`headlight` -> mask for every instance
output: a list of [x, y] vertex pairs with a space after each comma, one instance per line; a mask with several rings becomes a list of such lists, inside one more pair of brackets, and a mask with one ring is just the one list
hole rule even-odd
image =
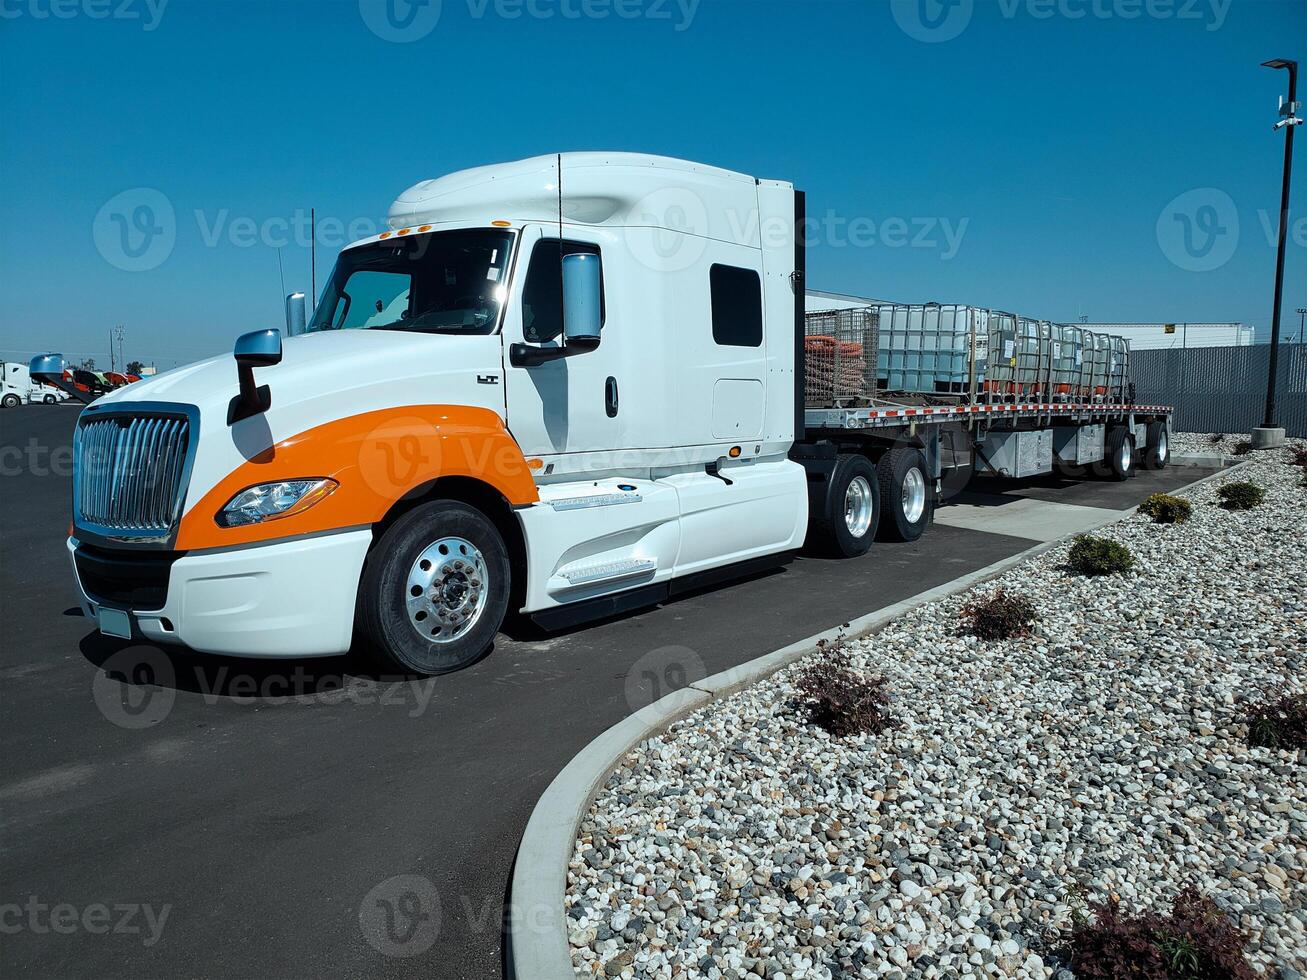
[[326, 478], [311, 478], [262, 484], [245, 489], [234, 496], [215, 517], [216, 522], [222, 527], [236, 527], [288, 517], [306, 510], [330, 494], [338, 485], [336, 481]]

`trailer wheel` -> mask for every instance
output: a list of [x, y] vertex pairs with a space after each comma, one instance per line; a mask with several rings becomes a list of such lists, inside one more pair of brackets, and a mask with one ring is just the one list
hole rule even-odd
[[1115, 427], [1107, 433], [1104, 459], [1093, 464], [1095, 474], [1100, 477], [1117, 481], [1126, 481], [1136, 472], [1134, 438], [1127, 427]]
[[404, 514], [384, 533], [369, 556], [360, 582], [359, 617], [360, 633], [384, 665], [404, 672], [429, 676], [457, 670], [475, 661], [489, 649], [507, 611], [510, 586], [510, 567], [507, 546], [491, 521], [468, 505], [450, 500], [425, 503]]
[[811, 537], [818, 551], [837, 557], [855, 557], [866, 553], [875, 538], [881, 507], [876, 467], [862, 454], [842, 454], [838, 458], [829, 483], [825, 487], [825, 496], [811, 519]]
[[2, 400], [0, 402], [5, 408], [11, 408], [19, 406], [21, 403], [21, 399], [15, 394], [10, 393], [4, 395]]
[[881, 524], [882, 537], [891, 540], [910, 542], [919, 539], [931, 521], [933, 504], [925, 458], [919, 449], [912, 448], [898, 448], [885, 453], [881, 458], [877, 467], [880, 496], [885, 512], [885, 519]]
[[1147, 435], [1147, 445], [1143, 454], [1142, 467], [1151, 470], [1162, 470], [1167, 466], [1170, 457], [1167, 427], [1164, 422], [1154, 422], [1148, 424]]

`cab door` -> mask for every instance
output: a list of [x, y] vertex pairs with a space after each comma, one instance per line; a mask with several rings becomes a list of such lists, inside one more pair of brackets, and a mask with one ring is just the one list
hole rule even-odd
[[513, 291], [503, 328], [508, 427], [527, 457], [568, 457], [555, 460], [554, 473], [603, 471], [612, 468], [611, 452], [623, 448], [622, 361], [622, 332], [618, 317], [618, 304], [609, 302], [614, 291], [607, 289], [608, 270], [603, 268], [601, 344], [590, 352], [529, 366], [513, 366], [508, 353], [515, 342], [550, 348], [563, 346], [561, 257], [580, 252], [598, 254], [603, 263], [606, 235], [598, 230], [565, 227], [562, 239], [557, 228], [528, 224], [521, 234]]

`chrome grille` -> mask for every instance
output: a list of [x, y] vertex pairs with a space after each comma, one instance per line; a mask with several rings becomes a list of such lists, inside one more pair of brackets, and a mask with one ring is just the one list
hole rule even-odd
[[83, 421], [78, 430], [74, 500], [77, 525], [143, 537], [169, 534], [181, 508], [190, 438], [190, 421], [174, 416], [138, 416], [110, 415]]

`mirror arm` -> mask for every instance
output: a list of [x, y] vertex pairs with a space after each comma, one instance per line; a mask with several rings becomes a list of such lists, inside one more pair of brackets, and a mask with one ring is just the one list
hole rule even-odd
[[243, 419], [266, 412], [271, 406], [271, 394], [269, 385], [256, 386], [252, 366], [245, 364], [238, 364], [239, 393], [230, 400], [228, 408], [227, 423], [230, 426]]
[[547, 348], [523, 343], [512, 343], [509, 349], [509, 356], [510, 364], [515, 367], [530, 367], [562, 358], [568, 356], [564, 347]]

